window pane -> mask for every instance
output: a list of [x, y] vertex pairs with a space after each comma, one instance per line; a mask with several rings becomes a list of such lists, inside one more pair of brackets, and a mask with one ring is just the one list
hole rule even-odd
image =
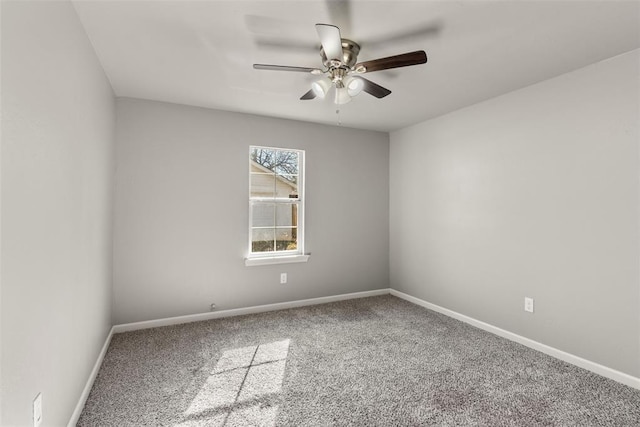
[[297, 184], [293, 182], [288, 181], [280, 176], [276, 176], [276, 197], [281, 198], [289, 198], [293, 195], [297, 198]]
[[275, 209], [276, 216], [275, 217], [275, 226], [297, 226], [297, 205], [293, 204], [278, 204]]
[[278, 228], [275, 230], [276, 236], [276, 251], [293, 250], [297, 249], [297, 228]]
[[280, 181], [276, 183], [278, 190], [278, 197], [291, 198], [298, 198], [298, 190], [297, 175], [277, 175], [277, 180]]
[[298, 175], [298, 154], [296, 151], [278, 150], [274, 152], [275, 158], [274, 167], [269, 169], [274, 170], [277, 174], [282, 175]]
[[252, 224], [250, 225], [253, 227], [274, 227], [276, 205], [271, 203], [254, 203], [253, 208]]
[[263, 229], [252, 229], [252, 252], [270, 252], [275, 250], [274, 243], [275, 245], [275, 230], [272, 228], [267, 228]]
[[250, 186], [251, 190], [250, 193], [250, 197], [275, 197], [276, 193], [276, 176], [274, 173], [262, 172], [254, 172], [254, 169], [258, 169], [252, 164], [250, 179], [251, 179]]

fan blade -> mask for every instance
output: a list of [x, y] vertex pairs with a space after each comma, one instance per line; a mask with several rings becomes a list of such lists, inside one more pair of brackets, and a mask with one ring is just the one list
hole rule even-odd
[[360, 73], [377, 71], [415, 65], [422, 64], [427, 62], [427, 57], [425, 51], [417, 51], [398, 55], [359, 63], [354, 66], [355, 71]]
[[315, 92], [311, 89], [303, 95], [300, 99], [301, 100], [307, 100], [314, 99], [316, 96]]
[[391, 91], [369, 80], [362, 77], [357, 77], [364, 82], [364, 86], [362, 90], [368, 93], [377, 98], [382, 98], [392, 93]]
[[322, 73], [322, 71], [314, 68], [303, 67], [291, 66], [273, 65], [267, 64], [253, 64], [253, 68], [259, 70], [284, 71], [307, 72], [307, 73], [320, 74]]
[[335, 59], [342, 61], [343, 57], [342, 42], [339, 28], [335, 26], [326, 24], [316, 24], [316, 29], [326, 56], [328, 60]]

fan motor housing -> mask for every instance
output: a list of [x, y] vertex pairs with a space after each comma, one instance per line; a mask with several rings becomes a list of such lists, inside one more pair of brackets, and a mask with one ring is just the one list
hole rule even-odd
[[[341, 39], [342, 43], [342, 48], [343, 54], [341, 67], [345, 68], [350, 69], [355, 65], [360, 50], [360, 46], [352, 40], [346, 39]], [[321, 48], [320, 53], [323, 63], [328, 69], [336, 68], [331, 61], [332, 59], [327, 58], [323, 48]]]

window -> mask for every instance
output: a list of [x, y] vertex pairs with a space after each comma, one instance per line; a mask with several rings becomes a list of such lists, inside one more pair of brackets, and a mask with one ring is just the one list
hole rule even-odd
[[249, 156], [249, 245], [247, 265], [255, 265], [282, 262], [302, 262], [308, 259], [304, 254], [303, 242], [304, 208], [304, 151], [299, 150], [251, 146]]

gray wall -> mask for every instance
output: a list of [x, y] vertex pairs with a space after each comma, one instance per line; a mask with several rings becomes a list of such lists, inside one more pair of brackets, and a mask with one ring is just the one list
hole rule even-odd
[[[390, 240], [392, 288], [634, 376], [640, 376], [639, 188], [639, 51], [635, 51], [391, 134], [390, 151]], [[535, 315], [523, 312], [524, 296], [535, 297]]]
[[115, 107], [114, 95], [70, 2], [8, 2], [2, 1], [2, 192], [1, 278], [2, 284], [1, 317], [2, 321], [2, 426], [32, 426], [32, 401], [39, 391], [43, 396], [43, 426], [67, 425], [111, 326], [111, 218]]
[[[388, 203], [389, 134], [269, 118], [133, 99], [119, 99], [117, 103], [116, 189], [114, 239], [114, 320], [115, 324], [205, 312], [214, 301], [220, 310], [384, 288], [389, 287]], [[312, 255], [308, 263], [245, 267], [248, 239], [248, 146], [257, 144], [306, 150], [306, 251]], [[288, 273], [289, 284], [279, 283], [280, 272]]]

